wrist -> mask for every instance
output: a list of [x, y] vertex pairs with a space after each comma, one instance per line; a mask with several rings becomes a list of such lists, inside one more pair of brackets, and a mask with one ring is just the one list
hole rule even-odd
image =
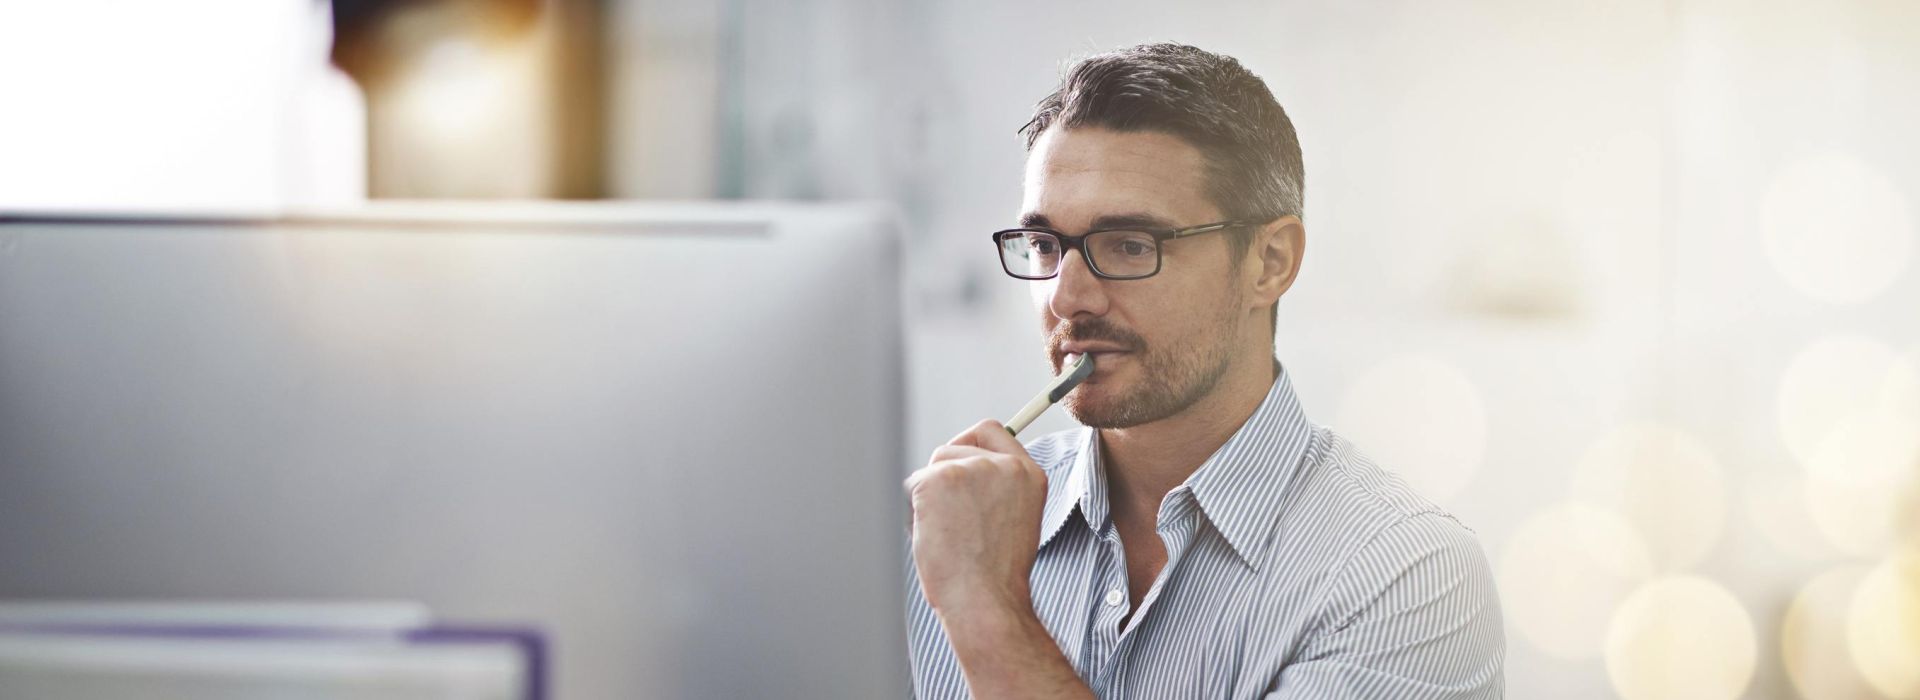
[[969, 587], [963, 594], [951, 596], [940, 605], [934, 606], [936, 614], [951, 631], [955, 626], [965, 627], [1003, 627], [1012, 622], [1016, 622], [1028, 617], [1035, 617], [1030, 594], [1023, 584], [1016, 588], [995, 589], [991, 587]]
[[1016, 608], [1003, 604], [996, 604], [948, 611], [939, 613], [941, 623], [954, 650], [965, 658], [974, 656], [984, 650], [1004, 650], [1020, 646], [1014, 641], [1027, 638], [1031, 628], [1040, 626], [1039, 619], [1030, 607]]

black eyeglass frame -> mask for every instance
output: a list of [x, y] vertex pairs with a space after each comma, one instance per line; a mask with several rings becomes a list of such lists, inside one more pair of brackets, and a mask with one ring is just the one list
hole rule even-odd
[[[1149, 278], [1157, 274], [1162, 268], [1164, 257], [1161, 245], [1170, 240], [1263, 223], [1258, 221], [1232, 220], [1175, 229], [1134, 226], [1122, 226], [1096, 230], [1077, 236], [1042, 227], [1022, 227], [997, 231], [992, 234], [992, 240], [996, 248], [996, 256], [1007, 274], [1017, 279], [1032, 281], [1051, 279], [1059, 275], [1059, 265], [1051, 275], [1032, 276], [1015, 273], [1008, 265], [1002, 247], [1003, 238], [1009, 234], [1042, 233], [1053, 236], [1061, 242], [1065, 248], [1061, 254], [1061, 266], [1065, 261], [1065, 250], [1078, 250], [1089, 269], [1097, 278], [1113, 280], [1132, 280]], [[1103, 272], [1085, 248], [1084, 241], [1088, 237], [1113, 231], [1130, 231], [1148, 234], [1155, 240], [1156, 261], [1152, 271], [1138, 275], [1111, 275]]]

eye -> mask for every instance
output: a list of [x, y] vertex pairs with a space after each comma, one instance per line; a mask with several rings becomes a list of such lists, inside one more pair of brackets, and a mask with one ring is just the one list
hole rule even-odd
[[1055, 240], [1049, 237], [1040, 237], [1036, 236], [1028, 239], [1028, 246], [1034, 254], [1045, 256], [1049, 256], [1053, 255], [1057, 252], [1058, 244]]
[[1152, 257], [1156, 251], [1156, 247], [1152, 238], [1142, 234], [1128, 233], [1111, 236], [1111, 242], [1105, 247], [1113, 253], [1128, 258], [1137, 258]]

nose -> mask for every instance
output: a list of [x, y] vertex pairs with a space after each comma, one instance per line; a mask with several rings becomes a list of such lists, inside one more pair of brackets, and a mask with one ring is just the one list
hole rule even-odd
[[1050, 312], [1058, 319], [1071, 320], [1080, 316], [1101, 316], [1107, 313], [1109, 301], [1104, 289], [1105, 280], [1096, 277], [1087, 264], [1082, 251], [1069, 249], [1061, 260], [1058, 274], [1051, 282], [1046, 301]]

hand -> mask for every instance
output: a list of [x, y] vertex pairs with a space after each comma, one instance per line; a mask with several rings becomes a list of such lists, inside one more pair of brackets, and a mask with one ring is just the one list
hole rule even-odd
[[1036, 554], [1041, 517], [1047, 490], [1045, 472], [1034, 463], [1023, 446], [998, 422], [986, 419], [934, 451], [927, 466], [913, 473], [905, 482], [911, 504], [913, 557], [926, 601], [942, 617], [959, 612], [1032, 612], [1028, 582]]

